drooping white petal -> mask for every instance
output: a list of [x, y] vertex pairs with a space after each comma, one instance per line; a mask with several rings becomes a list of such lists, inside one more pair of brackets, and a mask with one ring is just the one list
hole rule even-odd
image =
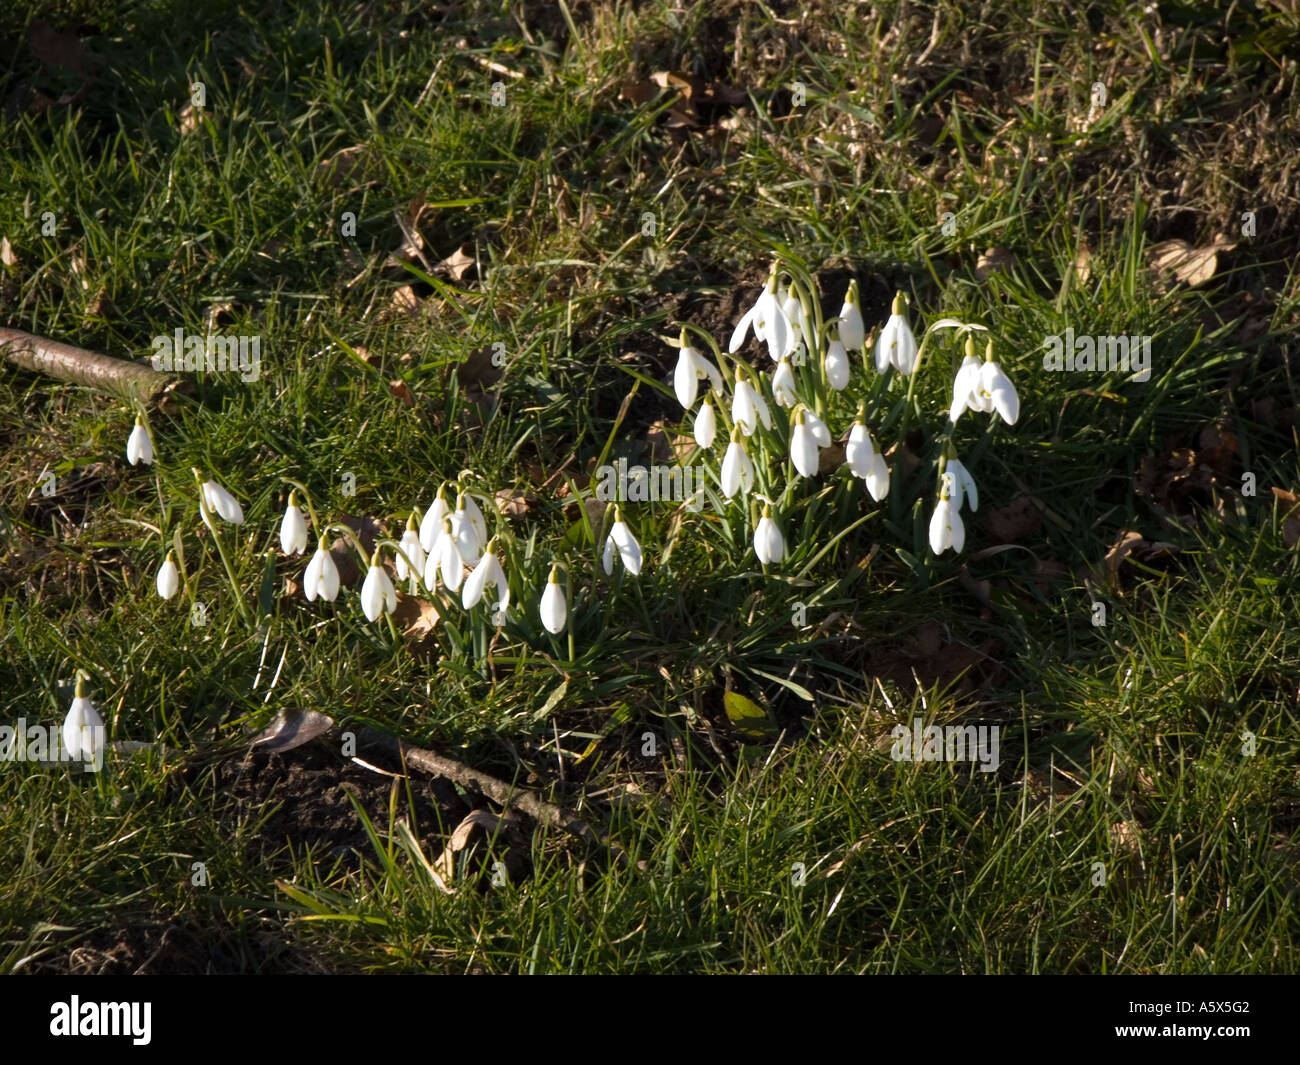
[[953, 496], [954, 504], [958, 509], [965, 503], [972, 512], [977, 511], [979, 501], [978, 490], [971, 474], [961, 461], [956, 459], [951, 459], [946, 462], [946, 472], [951, 473], [957, 486], [956, 492]]
[[132, 466], [141, 463], [152, 465], [154, 453], [151, 439], [141, 420], [137, 419], [127, 441], [126, 453], [129, 462]]
[[977, 409], [975, 405], [978, 401], [974, 395], [980, 383], [981, 359], [972, 355], [966, 355], [954, 379], [949, 417], [950, 422], [956, 423], [961, 414], [968, 409]]
[[161, 598], [168, 600], [178, 593], [179, 585], [179, 573], [176, 564], [169, 555], [159, 569], [156, 579], [156, 589]]
[[740, 427], [745, 436], [751, 436], [760, 421], [767, 428], [771, 428], [771, 415], [765, 399], [744, 379], [737, 381], [733, 398], [732, 411], [732, 421]]
[[767, 343], [770, 356], [775, 359], [792, 352], [795, 338], [790, 324], [775, 294], [765, 288], [755, 308], [755, 332]]
[[[425, 555], [416, 531], [408, 528], [398, 544], [402, 551], [395, 556], [395, 570], [399, 580], [406, 580], [410, 574], [421, 575], [425, 565]], [[407, 564], [406, 557], [410, 557], [411, 565]]]
[[[458, 547], [457, 536], [449, 529], [445, 528], [443, 533], [435, 544], [434, 550], [437, 554], [438, 570], [445, 587], [451, 592], [458, 590], [463, 578], [464, 563]], [[426, 586], [432, 589], [433, 585], [426, 582]]]
[[755, 529], [754, 542], [755, 553], [761, 563], [767, 565], [781, 562], [785, 556], [785, 543], [779, 528], [771, 517], [765, 514], [759, 521]]
[[868, 428], [860, 422], [855, 422], [851, 428], [845, 450], [845, 461], [854, 475], [866, 479], [870, 468], [870, 461], [874, 454], [874, 448]]
[[504, 609], [510, 599], [504, 571], [496, 555], [486, 552], [465, 582], [462, 597], [463, 606], [467, 609], [474, 607], [482, 598], [487, 585], [491, 584], [496, 587], [500, 598], [499, 609]]
[[948, 498], [951, 502], [954, 509], [959, 511], [963, 501], [962, 486], [952, 471], [946, 469], [940, 476], [940, 484], [941, 496]]
[[890, 482], [890, 471], [882, 455], [876, 453], [871, 456], [868, 470], [865, 478], [868, 489], [874, 501], [879, 502], [886, 498], [889, 492]]
[[828, 428], [822, 420], [810, 410], [806, 410], [804, 414], [804, 421], [810, 428], [819, 447], [829, 447], [831, 442], [831, 436]]
[[642, 566], [643, 557], [640, 545], [625, 522], [621, 521], [614, 522], [609, 539], [617, 548], [621, 561], [628, 572], [635, 576], [639, 574]]
[[737, 492], [748, 492], [752, 484], [754, 473], [752, 463], [743, 446], [739, 441], [733, 440], [729, 445], [725, 454], [721, 472], [721, 485], [724, 496], [730, 500]]
[[781, 406], [789, 408], [794, 406], [798, 399], [796, 391], [797, 385], [790, 362], [787, 358], [782, 358], [778, 363], [772, 379], [772, 390], [775, 401]]
[[540, 600], [539, 611], [542, 622], [546, 629], [555, 636], [564, 630], [567, 618], [567, 603], [562, 589], [555, 574], [552, 573]]
[[840, 342], [849, 350], [861, 350], [865, 342], [865, 326], [860, 309], [854, 304], [846, 301], [843, 305], [840, 312], [841, 321], [838, 328]]
[[319, 547], [309, 562], [304, 575], [303, 590], [309, 601], [318, 597], [331, 601], [337, 597], [340, 587], [340, 579], [338, 571], [330, 552], [323, 547]]
[[480, 540], [473, 523], [465, 509], [458, 509], [451, 517], [451, 528], [458, 552], [465, 565], [472, 566], [476, 565], [481, 557], [483, 544]]
[[462, 495], [463, 503], [463, 510], [468, 517], [478, 541], [480, 552], [486, 544], [488, 539], [487, 523], [482, 511], [472, 496], [467, 493]]
[[90, 761], [96, 758], [103, 744], [104, 722], [89, 699], [84, 697], [78, 697], [73, 700], [62, 727], [63, 745], [71, 759]]
[[223, 520], [233, 524], [241, 524], [245, 521], [242, 508], [237, 500], [225, 489], [214, 481], [209, 481], [201, 485], [205, 501], [209, 509], [216, 512]]
[[698, 445], [703, 448], [710, 448], [716, 436], [716, 415], [710, 401], [706, 398], [695, 418], [694, 425], [694, 436]]
[[1012, 425], [1017, 421], [1019, 412], [1019, 398], [1013, 384], [996, 362], [986, 361], [981, 371], [981, 389], [990, 396], [992, 406], [1003, 419], [1006, 424]]
[[824, 361], [824, 368], [828, 382], [834, 390], [841, 391], [848, 385], [850, 377], [850, 364], [846, 348], [840, 340], [832, 340], [828, 343], [827, 351]]
[[951, 519], [954, 511], [951, 502], [946, 499], [941, 499], [935, 508], [929, 526], [929, 541], [932, 552], [936, 555], [942, 554], [952, 543], [952, 526]]
[[392, 612], [397, 604], [395, 590], [390, 579], [381, 565], [371, 564], [361, 590], [361, 601], [363, 612], [369, 621], [374, 622], [385, 612]]
[[443, 519], [449, 512], [449, 506], [440, 491], [431, 505], [426, 512], [420, 526], [420, 540], [422, 549], [427, 552], [431, 551], [436, 540], [442, 531]]
[[812, 428], [806, 420], [794, 426], [791, 438], [791, 457], [798, 472], [805, 477], [816, 477], [819, 467], [819, 457], [816, 437]]
[[674, 373], [674, 389], [678, 401], [684, 409], [690, 409], [694, 404], [698, 393], [699, 375], [693, 358], [694, 352], [690, 347], [681, 347]]
[[287, 506], [280, 528], [280, 540], [284, 554], [293, 555], [305, 552], [308, 542], [308, 532], [305, 518], [301, 510], [295, 505], [291, 503]]
[[734, 354], [743, 344], [757, 310], [757, 302], [755, 305], [750, 307], [738, 322], [729, 341], [728, 352]]

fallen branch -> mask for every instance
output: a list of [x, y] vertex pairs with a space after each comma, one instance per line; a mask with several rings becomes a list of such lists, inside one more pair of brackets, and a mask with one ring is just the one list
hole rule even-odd
[[158, 405], [174, 392], [188, 390], [190, 382], [178, 376], [162, 373], [140, 363], [116, 358], [14, 329], [0, 327], [0, 350], [8, 360], [23, 368], [114, 395], [129, 402], [139, 402], [148, 406]]
[[395, 737], [371, 728], [360, 728], [356, 733], [358, 742], [361, 746], [380, 750], [425, 772], [451, 780], [465, 788], [477, 791], [504, 808], [511, 807], [524, 813], [540, 824], [561, 829], [590, 844], [608, 848], [621, 861], [625, 857], [621, 847], [609, 840], [602, 830], [594, 828], [571, 811], [542, 797], [537, 792], [506, 782], [430, 750], [413, 746]]

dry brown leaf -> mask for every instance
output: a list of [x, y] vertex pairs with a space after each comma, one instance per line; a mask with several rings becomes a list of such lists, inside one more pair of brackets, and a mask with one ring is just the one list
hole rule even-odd
[[363, 145], [356, 145], [337, 151], [334, 155], [318, 164], [317, 173], [333, 184], [340, 185], [355, 177], [358, 182], [364, 183], [375, 179], [372, 174], [372, 162], [368, 147]]
[[195, 108], [192, 102], [187, 102], [178, 114], [179, 124], [179, 131], [183, 136], [192, 132], [197, 128], [201, 110]]
[[537, 505], [539, 501], [538, 497], [532, 493], [519, 493], [507, 488], [496, 491], [495, 500], [499, 511], [503, 516], [518, 520], [527, 517]]
[[1012, 251], [1003, 247], [993, 247], [988, 249], [978, 258], [974, 273], [977, 280], [982, 282], [994, 272], [1010, 270], [1016, 262], [1016, 257]]
[[484, 390], [497, 383], [503, 376], [503, 369], [494, 364], [493, 358], [495, 353], [493, 347], [489, 346], [472, 353], [457, 368], [456, 373], [459, 386], [468, 392], [476, 390], [481, 397]]
[[440, 619], [440, 615], [434, 602], [397, 590], [397, 606], [391, 615], [407, 640], [408, 649], [414, 654], [420, 654], [429, 651], [432, 644], [432, 636]]
[[1149, 249], [1148, 258], [1151, 265], [1161, 273], [1173, 272], [1176, 279], [1192, 287], [1200, 286], [1214, 277], [1218, 267], [1218, 254], [1230, 251], [1236, 247], [1236, 242], [1224, 234], [1217, 234], [1210, 244], [1194, 249], [1186, 240], [1174, 239], [1158, 243]]
[[394, 290], [388, 304], [380, 315], [382, 321], [414, 314], [420, 308], [420, 300], [412, 286], [405, 285]]
[[473, 255], [466, 252], [463, 246], [457, 248], [454, 252], [440, 263], [441, 267], [448, 272], [453, 280], [461, 281], [470, 270], [474, 270], [477, 277], [477, 263]]
[[415, 398], [406, 382], [400, 379], [393, 379], [389, 385], [390, 393], [397, 398], [408, 408], [413, 408], [415, 405]]

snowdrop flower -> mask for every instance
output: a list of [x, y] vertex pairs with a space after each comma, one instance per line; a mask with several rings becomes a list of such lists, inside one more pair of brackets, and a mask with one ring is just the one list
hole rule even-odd
[[960, 510], [964, 502], [972, 512], [977, 511], [979, 499], [977, 487], [971, 475], [962, 462], [955, 458], [950, 458], [945, 461], [943, 477], [950, 478], [949, 493], [955, 508]]
[[962, 413], [968, 409], [977, 412], [987, 412], [991, 407], [984, 407], [984, 400], [979, 391], [982, 365], [981, 360], [973, 354], [973, 343], [968, 336], [964, 359], [954, 379], [949, 416], [949, 421], [955, 424]]
[[891, 314], [882, 329], [876, 345], [875, 364], [878, 372], [884, 373], [891, 365], [904, 375], [910, 375], [914, 369], [917, 352], [917, 343], [905, 316], [906, 302], [901, 292], [894, 297]]
[[425, 586], [431, 591], [435, 588], [439, 576], [450, 593], [459, 590], [463, 577], [464, 562], [459, 550], [457, 537], [452, 528], [452, 516], [444, 516], [443, 529], [435, 542], [426, 559], [423, 577]]
[[[214, 481], [201, 482], [202, 498], [207, 510], [214, 512], [227, 522], [234, 524], [242, 524], [245, 520], [242, 508], [237, 500], [224, 488]], [[194, 472], [196, 479], [201, 477], [196, 468]]]
[[129, 436], [126, 448], [126, 454], [130, 464], [135, 465], [142, 462], [146, 465], [152, 465], [154, 454], [152, 442], [140, 416], [137, 415], [134, 426]]
[[796, 350], [803, 341], [807, 325], [798, 296], [792, 288], [779, 291], [778, 296], [783, 312], [790, 327], [790, 334], [784, 350], [778, 351], [769, 346], [769, 353], [774, 360], [786, 358]]
[[479, 562], [486, 536], [480, 539], [479, 529], [469, 512], [467, 504], [468, 497], [463, 492], [458, 496], [457, 508], [450, 518], [451, 528], [459, 554], [465, 564], [472, 567]]
[[793, 407], [798, 400], [796, 391], [797, 385], [790, 362], [787, 358], [781, 358], [772, 377], [772, 389], [774, 398], [777, 404], [783, 407]]
[[296, 503], [296, 494], [292, 489], [280, 529], [280, 540], [284, 554], [293, 555], [305, 552], [308, 541], [308, 531], [304, 515]]
[[384, 613], [392, 613], [396, 607], [396, 594], [395, 589], [386, 571], [380, 564], [380, 552], [377, 548], [373, 553], [368, 571], [361, 590], [361, 603], [363, 611], [369, 621], [374, 622]]
[[819, 448], [828, 447], [831, 441], [829, 430], [821, 420], [810, 410], [805, 407], [798, 410], [795, 415], [795, 424], [791, 437], [791, 457], [798, 472], [805, 477], [815, 477], [819, 469]]
[[874, 501], [879, 502], [887, 496], [889, 490], [890, 472], [867, 427], [862, 421], [858, 419], [852, 427], [846, 446], [846, 462], [854, 475], [863, 479]]
[[785, 543], [780, 529], [772, 518], [770, 505], [765, 504], [763, 514], [756, 526], [754, 537], [754, 550], [760, 562], [765, 565], [779, 563], [785, 558]]
[[840, 313], [841, 321], [838, 330], [839, 338], [847, 350], [861, 350], [865, 342], [865, 327], [859, 304], [859, 291], [856, 279], [852, 279], [849, 284]]
[[613, 571], [613, 558], [616, 550], [626, 570], [634, 576], [638, 575], [641, 569], [643, 558], [640, 545], [622, 518], [619, 507], [615, 504], [614, 513], [614, 521], [604, 547], [602, 564], [606, 574], [611, 575]]
[[990, 337], [986, 350], [985, 361], [981, 369], [979, 391], [986, 401], [1002, 418], [1006, 424], [1013, 425], [1017, 421], [1019, 412], [1019, 398], [1013, 384], [992, 357], [992, 341]]
[[674, 374], [674, 389], [679, 402], [685, 409], [690, 409], [696, 401], [699, 381], [707, 377], [715, 391], [721, 392], [723, 387], [721, 373], [714, 364], [697, 350], [687, 344], [684, 330], [681, 335], [681, 346]]
[[828, 382], [835, 391], [842, 391], [847, 385], [850, 378], [850, 366], [846, 348], [839, 338], [829, 340], [824, 361], [824, 368]]
[[732, 422], [742, 429], [746, 437], [752, 435], [760, 421], [769, 430], [772, 424], [770, 411], [764, 399], [743, 376], [743, 371], [738, 368], [732, 406]]
[[941, 492], [941, 498], [932, 516], [929, 528], [929, 542], [934, 555], [940, 555], [950, 547], [958, 554], [964, 548], [965, 530], [958, 510], [950, 498], [950, 482], [946, 479]]
[[469, 493], [462, 492], [458, 496], [457, 509], [464, 512], [471, 524], [478, 543], [478, 551], [481, 551], [488, 540], [488, 534], [486, 521], [481, 509]]
[[156, 578], [156, 588], [160, 597], [167, 600], [175, 596], [179, 588], [179, 573], [174, 558], [174, 553], [169, 551], [164, 562], [158, 571]]
[[552, 565], [547, 584], [540, 601], [539, 610], [542, 622], [546, 629], [555, 636], [564, 630], [567, 618], [567, 605], [564, 593], [559, 583], [558, 573], [560, 568], [556, 565]]
[[743, 345], [751, 323], [757, 339], [768, 344], [769, 353], [775, 359], [793, 351], [794, 331], [781, 305], [776, 292], [777, 277], [774, 263], [767, 283], [755, 304], [742, 316], [731, 336], [728, 349], [733, 355]]
[[737, 425], [732, 431], [730, 443], [725, 454], [721, 470], [721, 486], [724, 496], [730, 500], [738, 491], [748, 492], [752, 486], [754, 478], [754, 470], [753, 465], [743, 446], [741, 428]]
[[482, 600], [486, 587], [489, 583], [495, 587], [499, 599], [495, 610], [504, 611], [509, 605], [510, 597], [507, 579], [502, 565], [489, 543], [480, 561], [465, 581], [462, 597], [462, 603], [466, 610], [471, 609]]
[[331, 601], [337, 598], [340, 587], [340, 578], [336, 565], [323, 537], [318, 540], [318, 549], [309, 562], [304, 574], [303, 585], [304, 594], [309, 601], [314, 601], [318, 595], [323, 599]]
[[62, 727], [63, 745], [71, 759], [80, 759], [90, 762], [97, 759], [103, 747], [104, 733], [104, 722], [89, 699], [84, 695], [85, 673], [78, 672], [74, 699]]
[[400, 551], [395, 557], [395, 569], [398, 580], [404, 580], [409, 577], [414, 582], [423, 572], [425, 564], [425, 554], [420, 540], [417, 523], [418, 512], [413, 511], [408, 518], [407, 527], [399, 542]]
[[711, 401], [706, 398], [694, 420], [693, 431], [696, 442], [701, 448], [710, 448], [716, 436], [716, 416]]
[[420, 541], [422, 549], [426, 552], [430, 552], [443, 528], [443, 518], [451, 512], [444, 495], [445, 485], [439, 487], [436, 497], [426, 512], [420, 526]]

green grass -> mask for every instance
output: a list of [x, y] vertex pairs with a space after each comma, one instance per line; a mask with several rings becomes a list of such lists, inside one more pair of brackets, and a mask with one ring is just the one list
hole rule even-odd
[[[1295, 558], [1273, 488], [1296, 489], [1296, 256], [1294, 16], [1272, 7], [1095, 4], [1083, 25], [1029, 0], [988, 11], [952, 0], [930, 13], [815, 6], [573, 4], [523, 25], [501, 4], [468, 4], [444, 18], [417, 4], [28, 3], [0, 19], [0, 96], [18, 102], [0, 118], [0, 228], [17, 260], [0, 271], [0, 323], [126, 358], [178, 329], [261, 336], [260, 377], [197, 373], [194, 396], [149, 417], [158, 457], [151, 470], [123, 461], [134, 412], [116, 400], [5, 365], [0, 370], [0, 721], [61, 722], [78, 668], [114, 737], [166, 744], [92, 777], [18, 762], [0, 765], [0, 970], [135, 968], [152, 949], [109, 958], [124, 928], [182, 929], [175, 968], [485, 972], [1288, 972], [1300, 962]], [[764, 573], [750, 550], [753, 514], [691, 515], [670, 502], [623, 506], [647, 555], [641, 577], [603, 576], [598, 535], [572, 502], [599, 461], [649, 462], [652, 426], [690, 433], [671, 391], [675, 352], [661, 338], [692, 322], [724, 344], [777, 254], [817, 275], [828, 315], [856, 275], [870, 328], [902, 289], [920, 326], [945, 315], [986, 323], [1022, 401], [1018, 424], [965, 414], [953, 441], [980, 486], [982, 517], [1027, 496], [1038, 521], [1006, 536], [973, 521], [960, 559], [926, 548], [936, 442], [960, 345], [936, 333], [913, 395], [861, 368], [830, 421], [838, 438], [865, 397], [884, 449], [912, 425], [921, 466], [878, 506], [842, 471], [800, 484], [782, 506], [791, 560]], [[372, 723], [606, 820], [625, 863], [531, 825], [467, 855], [449, 896], [429, 876], [453, 803], [417, 772], [394, 790], [378, 775], [346, 820], [362, 852], [349, 856], [292, 829], [293, 803], [233, 801], [215, 763], [284, 706], [327, 711], [345, 730]], [[307, 561], [279, 554], [278, 528], [291, 480], [305, 485], [321, 518], [375, 517], [392, 533], [464, 469], [478, 490], [536, 494], [526, 518], [500, 520], [517, 609], [499, 636], [483, 612], [447, 611], [427, 658], [361, 614], [354, 590], [331, 605], [283, 595]], [[913, 719], [1001, 725], [999, 771], [890, 759], [889, 729]], [[1066, 332], [1151, 336], [1152, 379], [1042, 371], [1043, 339]], [[98, 62], [89, 89], [72, 107], [32, 105], [78, 91], [80, 75], [44, 63], [23, 29], [36, 16], [78, 34]], [[1209, 243], [1218, 232], [1237, 240], [1208, 283], [1189, 289], [1148, 265], [1157, 242]], [[218, 528], [241, 598], [198, 515], [192, 466], [236, 493], [248, 523]], [[662, 70], [697, 76], [697, 129], [676, 127], [671, 93], [638, 103], [634, 83]], [[390, 260], [417, 205], [427, 266], [467, 247], [479, 268], [464, 278]], [[569, 569], [569, 630], [551, 638], [535, 610], [552, 560]], [[1123, 564], [1117, 584], [1094, 572], [1126, 529], [1175, 548]], [[760, 740], [729, 724], [722, 699], [732, 689], [761, 703], [773, 726]], [[163, 603], [152, 578], [179, 530], [190, 590]], [[501, 886], [473, 874], [511, 851], [528, 872]], [[978, 276], [980, 253], [997, 246], [1016, 256], [1007, 271]], [[182, 116], [197, 81], [208, 104], [191, 130]], [[745, 93], [734, 107], [706, 99], [715, 80]], [[1217, 429], [1235, 442], [1215, 459], [1202, 432]], [[1173, 468], [1187, 448], [1203, 456], [1189, 476]], [[483, 370], [495, 343], [505, 355], [499, 379]], [[1087, 124], [1094, 84], [1109, 101]], [[353, 169], [328, 161], [362, 145]], [[390, 307], [412, 285], [414, 312]]]

